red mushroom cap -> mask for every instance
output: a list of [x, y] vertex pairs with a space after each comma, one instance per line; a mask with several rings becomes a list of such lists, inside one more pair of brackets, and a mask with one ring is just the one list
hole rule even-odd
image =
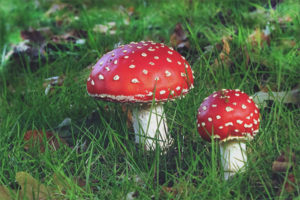
[[179, 96], [187, 94], [189, 90], [193, 87], [193, 76], [191, 68], [187, 61], [179, 53], [172, 49], [161, 43], [156, 43], [149, 41], [145, 42], [143, 41], [138, 43], [133, 42], [129, 44], [121, 46], [105, 54], [95, 65], [87, 81], [87, 90], [89, 95], [96, 98], [105, 99], [109, 101], [130, 102], [151, 102], [155, 94], [155, 101], [164, 101], [175, 98]]
[[212, 136], [217, 139], [224, 142], [224, 141], [236, 139], [241, 140], [251, 140], [258, 133], [260, 120], [259, 118], [260, 116], [258, 107], [248, 95], [238, 90], [230, 90], [224, 89], [220, 91], [215, 92], [205, 99], [198, 109], [197, 121], [198, 131], [202, 137], [206, 140], [210, 141]]

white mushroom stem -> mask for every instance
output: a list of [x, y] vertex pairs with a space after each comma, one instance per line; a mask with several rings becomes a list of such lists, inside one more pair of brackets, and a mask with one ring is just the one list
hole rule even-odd
[[265, 107], [266, 105], [265, 101], [271, 100], [274, 101], [278, 101], [284, 103], [288, 103], [299, 104], [300, 102], [300, 91], [297, 87], [296, 89], [290, 91], [276, 92], [258, 92], [253, 95], [252, 94], [253, 100], [254, 102], [262, 107]]
[[247, 163], [246, 146], [246, 145], [243, 141], [231, 140], [232, 141], [221, 142], [220, 144], [221, 162], [223, 166], [224, 174], [224, 179], [227, 180], [232, 176], [239, 171], [244, 171], [245, 169], [245, 163]]
[[154, 106], [149, 106], [141, 108], [133, 108], [133, 125], [135, 133], [135, 142], [145, 144], [145, 148], [148, 150], [154, 150], [158, 144], [162, 150], [163, 149], [171, 145], [172, 141], [168, 133], [167, 123], [163, 107], [163, 106], [159, 104]]

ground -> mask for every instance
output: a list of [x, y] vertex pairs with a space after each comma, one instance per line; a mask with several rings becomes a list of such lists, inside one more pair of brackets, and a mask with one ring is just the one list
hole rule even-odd
[[[197, 110], [205, 97], [220, 89], [239, 89], [251, 95], [261, 91], [266, 92], [292, 91], [299, 89], [300, 69], [300, 5], [296, 0], [234, 1], [198, 1], [194, 0], [138, 1], [49, 1], [10, 1], [0, 0], [0, 131], [0, 198], [7, 199], [21, 197], [29, 199], [39, 198], [58, 199], [299, 199], [300, 164], [295, 155], [300, 155], [300, 116], [299, 99], [287, 104], [282, 101], [269, 101], [260, 106], [261, 122], [259, 133], [252, 142], [247, 142], [248, 161], [247, 170], [227, 181], [223, 180], [218, 141], [208, 143], [198, 135], [196, 120]], [[164, 103], [168, 126], [175, 143], [163, 154], [159, 150], [147, 152], [135, 144], [130, 111], [126, 105], [95, 100], [87, 95], [86, 82], [91, 68], [102, 55], [120, 45], [143, 40], [150, 40], [164, 43], [181, 53], [191, 65], [195, 77], [194, 88], [184, 99]], [[32, 187], [26, 187], [28, 181]]]

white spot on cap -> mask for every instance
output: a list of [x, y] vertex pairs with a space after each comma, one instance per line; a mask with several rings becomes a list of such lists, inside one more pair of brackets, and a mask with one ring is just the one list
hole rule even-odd
[[135, 78], [130, 81], [133, 83], [138, 83], [139, 82], [138, 79]]
[[132, 69], [135, 68], [135, 65], [132, 64], [128, 67]]
[[258, 123], [257, 120], [253, 119], [254, 124], [256, 125]]
[[240, 96], [240, 94], [239, 93], [235, 93], [235, 96]]
[[139, 49], [143, 48], [141, 46], [137, 46], [138, 50]]
[[253, 113], [251, 113], [250, 116], [253, 117]]
[[175, 92], [173, 91], [175, 90], [171, 90], [170, 93], [172, 95], [174, 95]]
[[105, 67], [106, 70], [109, 71], [110, 71], [110, 68], [109, 67]]
[[103, 65], [103, 61], [102, 60], [99, 64], [101, 67]]
[[91, 79], [92, 78], [88, 77], [87, 81], [90, 81]]
[[152, 96], [153, 94], [154, 93], [150, 92], [145, 96]]
[[119, 62], [116, 60], [115, 59], [114, 64], [117, 64]]
[[219, 94], [214, 94], [213, 96], [214, 98]]
[[233, 126], [233, 123], [231, 122], [227, 122], [229, 123], [225, 123], [225, 126]]
[[185, 68], [188, 68], [188, 65], [185, 63], [184, 62]]
[[239, 92], [241, 90], [239, 89], [235, 89], [235, 91]]
[[165, 72], [165, 73], [167, 77], [171, 76], [171, 71], [170, 73], [167, 69]]
[[242, 120], [238, 120], [236, 121], [238, 124], [242, 124], [244, 122]]
[[149, 64], [153, 66], [154, 65], [156, 65], [152, 62], [149, 62]]
[[212, 107], [217, 107], [217, 105], [215, 104], [213, 104]]
[[200, 127], [200, 124], [198, 122], [197, 127]]
[[149, 48], [148, 47], [148, 51], [155, 51], [155, 49]]
[[204, 127], [205, 126], [205, 122], [203, 122], [200, 124]]
[[180, 57], [185, 60], [185, 57], [183, 56]]
[[128, 59], [130, 57], [128, 56], [124, 56], [125, 59]]
[[127, 51], [128, 50], [123, 50], [123, 53], [126, 53]]
[[211, 117], [210, 117], [208, 117], [208, 121], [210, 121], [211, 123], [212, 119]]
[[260, 119], [258, 117], [258, 122], [260, 122]]
[[251, 100], [248, 99], [247, 102], [250, 103], [251, 103]]
[[161, 90], [160, 93], [162, 95], [166, 93], [166, 91], [165, 90]]
[[219, 126], [219, 129], [223, 129], [223, 126]]
[[116, 74], [113, 78], [113, 80], [119, 80], [120, 77], [117, 75]]
[[182, 88], [179, 86], [177, 86], [176, 89], [178, 91]]
[[167, 53], [172, 55], [174, 53], [171, 51], [167, 51], [169, 52]]
[[160, 58], [158, 56], [154, 56], [154, 60], [155, 58], [156, 60]]
[[186, 77], [186, 73], [182, 72], [181, 71], [181, 76], [184, 77]]
[[103, 80], [104, 78], [105, 77], [101, 74], [98, 75], [99, 80]]
[[141, 72], [143, 72], [143, 74], [147, 75], [148, 74], [148, 70], [145, 69]]
[[91, 84], [92, 85], [93, 85], [94, 87], [95, 83], [92, 79]]
[[145, 53], [140, 54], [144, 57], [146, 57], [148, 55]]
[[250, 116], [248, 116], [245, 118], [249, 120], [250, 118]]
[[235, 110], [234, 109], [228, 106], [224, 109], [228, 112]]
[[236, 106], [238, 104], [235, 102], [231, 103]]
[[173, 61], [169, 58], [167, 58], [168, 63], [169, 62], [171, 62]]
[[233, 130], [238, 133], [240, 131], [237, 129]]
[[252, 124], [251, 124], [247, 125], [249, 124], [244, 124], [244, 127], [246, 128], [250, 128], [254, 125]]
[[246, 109], [248, 107], [246, 105], [242, 104], [242, 109]]
[[254, 112], [257, 114], [258, 112], [255, 108]]
[[221, 119], [221, 117], [222, 116], [218, 115], [217, 114], [216, 119]]
[[204, 111], [208, 109], [206, 108], [208, 107], [204, 106], [202, 108]]
[[179, 61], [176, 62], [180, 65], [183, 64]]

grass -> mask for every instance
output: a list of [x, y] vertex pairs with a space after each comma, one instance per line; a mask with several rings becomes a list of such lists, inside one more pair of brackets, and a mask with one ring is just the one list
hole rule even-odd
[[[67, 8], [54, 13], [48, 18], [45, 14], [53, 3], [46, 1], [29, 1], [25, 3], [15, 0], [9, 2], [1, 0], [0, 17], [0, 50], [2, 57], [0, 68], [0, 184], [16, 189], [15, 177], [17, 172], [26, 171], [37, 179], [50, 186], [54, 185], [53, 173], [58, 174], [66, 179], [69, 187], [65, 195], [65, 199], [123, 199], [132, 191], [137, 199], [298, 199], [300, 195], [299, 185], [300, 175], [299, 158], [291, 171], [296, 180], [293, 192], [284, 191], [284, 183], [287, 182], [288, 172], [272, 172], [272, 164], [282, 152], [288, 148], [297, 155], [300, 155], [299, 140], [300, 114], [298, 105], [287, 105], [280, 102], [270, 102], [267, 107], [261, 109], [262, 120], [259, 133], [255, 139], [247, 144], [250, 153], [248, 170], [226, 182], [222, 179], [218, 143], [210, 144], [202, 140], [197, 132], [196, 121], [197, 110], [204, 98], [216, 90], [224, 88], [238, 88], [252, 95], [262, 87], [277, 91], [290, 90], [299, 83], [300, 73], [299, 41], [300, 29], [300, 7], [297, 1], [284, 1], [278, 4], [274, 10], [270, 10], [270, 5], [276, 1], [209, 1], [205, 2], [176, 0], [170, 1], [104, 1], [100, 3], [89, 0], [72, 2]], [[106, 52], [114, 48], [116, 44], [149, 39], [171, 45], [170, 37], [177, 22], [181, 23], [188, 36], [190, 47], [182, 52], [190, 63], [195, 73], [195, 88], [183, 99], [165, 103], [170, 132], [175, 141], [171, 149], [164, 156], [158, 151], [151, 152], [137, 151], [133, 141], [133, 131], [127, 124], [127, 116], [119, 104], [97, 101], [89, 97], [85, 90], [85, 81], [89, 74], [85, 68]], [[30, 28], [48, 27], [57, 35], [72, 29], [79, 29], [87, 31], [86, 44], [79, 46], [67, 44], [67, 49], [53, 51], [44, 58], [38, 57], [34, 60], [30, 57], [4, 61], [4, 54], [9, 51], [10, 44], [20, 42], [19, 32]], [[23, 137], [27, 130], [38, 130], [57, 131], [56, 127], [67, 117], [72, 118], [72, 124], [64, 130], [64, 137], [72, 148], [62, 147], [54, 151], [46, 147], [45, 152], [40, 152], [39, 146], [25, 151]], [[270, 45], [266, 45], [253, 47], [247, 40], [256, 28], [265, 29], [269, 20], [271, 24]], [[224, 63], [216, 68], [211, 68], [221, 50], [214, 44], [222, 45], [221, 38], [231, 35], [230, 48], [230, 64]], [[43, 84], [45, 78], [65, 75], [63, 86], [56, 86], [53, 92], [46, 96]], [[94, 33], [93, 28], [95, 24], [105, 24], [112, 21], [116, 22], [116, 35]], [[87, 181], [81, 189], [72, 181], [75, 176]], [[289, 15], [293, 21], [280, 24], [277, 19]], [[131, 7], [135, 9], [130, 17], [126, 10]], [[261, 13], [252, 14], [257, 9], [263, 9]], [[204, 48], [212, 44], [211, 52]], [[127, 25], [123, 22], [127, 18], [131, 19]], [[56, 25], [60, 19], [63, 25]], [[248, 64], [246, 52], [250, 58]], [[162, 192], [168, 188], [171, 192]]]

